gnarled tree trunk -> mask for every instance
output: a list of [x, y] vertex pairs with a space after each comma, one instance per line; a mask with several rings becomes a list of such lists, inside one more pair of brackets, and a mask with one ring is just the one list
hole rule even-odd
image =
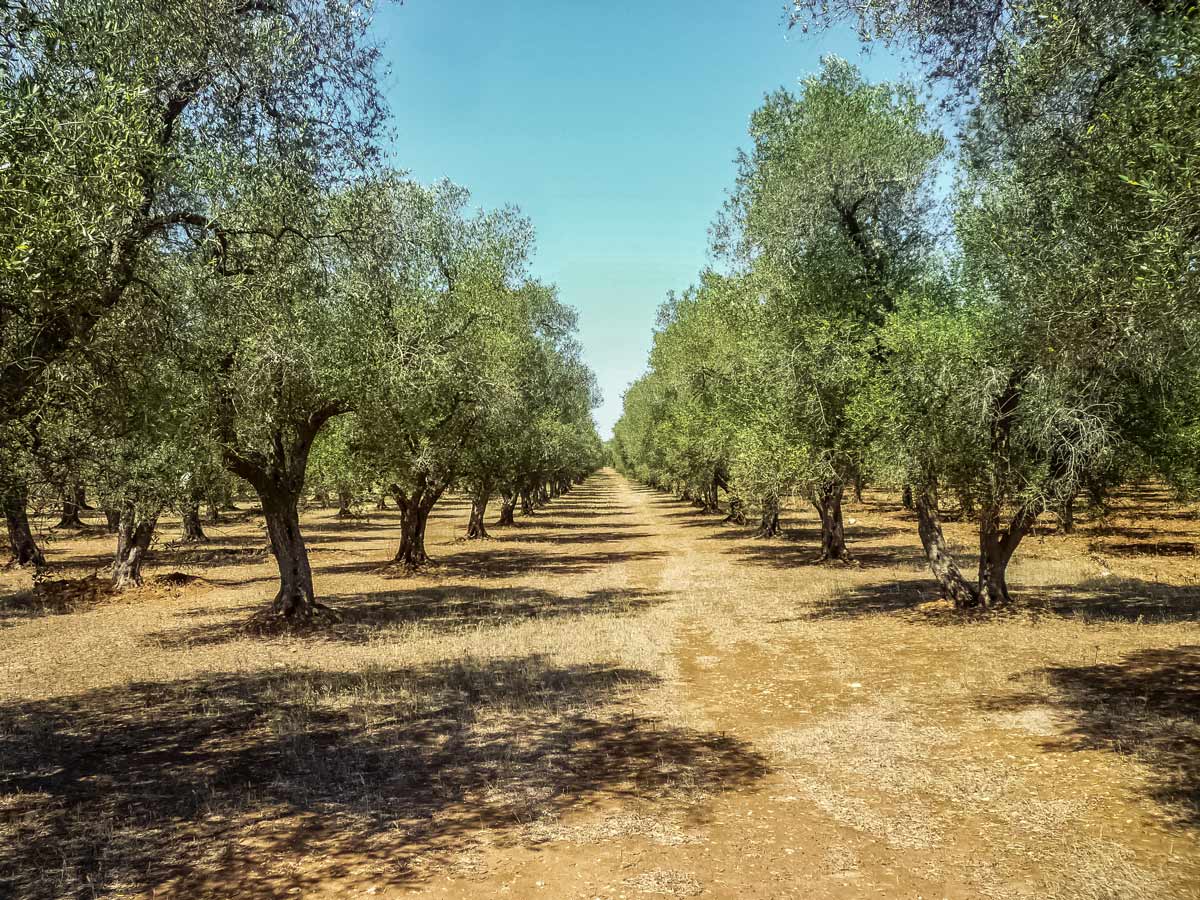
[[778, 498], [772, 497], [763, 499], [760, 523], [755, 535], [757, 537], [773, 537], [782, 534], [782, 529], [780, 523], [780, 503]]
[[339, 486], [337, 491], [338, 499], [338, 505], [337, 518], [354, 518], [353, 507], [353, 496], [351, 491], [344, 487]]
[[524, 488], [520, 490], [521, 515], [530, 516], [535, 513], [535, 509], [533, 501], [532, 492], [530, 488]]
[[116, 534], [118, 530], [120, 522], [120, 508], [118, 507], [106, 504], [103, 509], [106, 522], [106, 530], [112, 534]]
[[391, 491], [401, 513], [400, 544], [392, 562], [410, 569], [416, 569], [429, 562], [430, 558], [425, 550], [425, 536], [428, 516], [445, 489], [444, 485], [435, 489], [425, 484], [412, 491], [406, 491], [398, 485], [393, 485]]
[[467, 532], [467, 539], [484, 539], [489, 537], [484, 519], [485, 512], [489, 502], [491, 492], [490, 485], [485, 484], [477, 488], [472, 494], [472, 502]]
[[264, 516], [273, 555], [277, 563], [280, 579], [280, 586], [270, 608], [270, 614], [290, 622], [310, 621], [322, 607], [316, 600], [307, 548], [299, 524], [300, 491], [289, 490], [281, 484], [278, 488], [260, 494]]
[[731, 495], [729, 498], [729, 512], [723, 521], [729, 523], [740, 525], [748, 524], [746, 519], [744, 502], [738, 495]]
[[913, 489], [910, 484], [904, 484], [902, 488], [901, 502], [903, 507], [910, 510], [914, 509], [914, 498]]
[[1037, 514], [1033, 507], [1023, 504], [1016, 512], [1007, 527], [1001, 525], [1000, 509], [991, 504], [982, 513], [979, 532], [980, 548], [978, 583], [978, 604], [987, 607], [1008, 605], [1011, 601], [1006, 579], [1007, 567], [1022, 539], [1032, 528], [1036, 521]]
[[957, 608], [968, 608], [979, 604], [978, 592], [966, 581], [949, 552], [942, 528], [935, 485], [930, 484], [915, 494], [915, 500], [918, 517], [918, 530], [928, 563], [946, 598], [952, 600]]
[[82, 486], [78, 484], [72, 484], [64, 490], [61, 500], [61, 514], [59, 522], [53, 527], [57, 529], [82, 529], [84, 524], [79, 514], [81, 509], [80, 504], [84, 492]]
[[183, 506], [181, 512], [182, 526], [182, 543], [198, 543], [207, 541], [207, 537], [203, 530], [200, 512], [200, 502], [198, 498], [187, 501]]
[[509, 493], [502, 496], [499, 518], [495, 524], [498, 526], [512, 526], [515, 522], [515, 518], [514, 514], [517, 501], [517, 495]]
[[141, 570], [156, 526], [158, 516], [157, 512], [144, 516], [139, 516], [136, 504], [131, 501], [127, 501], [122, 504], [117, 533], [117, 546], [112, 571], [112, 584], [115, 589], [122, 590], [132, 587], [140, 586], [143, 582]]
[[821, 561], [846, 561], [851, 558], [846, 545], [842, 509], [844, 486], [840, 481], [831, 481], [820, 487], [814, 494], [813, 502], [819, 514], [821, 523]]
[[47, 565], [43, 552], [36, 542], [29, 522], [27, 508], [27, 489], [23, 483], [9, 487], [0, 496], [0, 500], [3, 504], [11, 557], [10, 565], [20, 566], [33, 565], [38, 571]]

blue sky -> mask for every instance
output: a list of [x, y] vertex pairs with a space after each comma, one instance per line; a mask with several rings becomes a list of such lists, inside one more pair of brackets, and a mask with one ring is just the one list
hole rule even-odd
[[533, 273], [558, 285], [562, 300], [577, 309], [586, 360], [598, 376], [605, 402], [595, 416], [605, 438], [620, 413], [622, 391], [644, 370], [656, 309], [668, 291], [688, 287], [709, 259], [707, 229], [733, 181], [735, 150], [744, 144], [748, 118], [765, 93], [817, 70], [822, 54], [833, 52], [858, 62], [871, 79], [895, 78], [900, 64], [881, 50], [864, 57], [850, 31], [807, 36], [785, 28], [782, 0], [620, 0], [592, 5], [572, 0], [503, 3], [460, 0], [409, 0], [380, 7], [375, 27], [390, 69], [385, 85], [396, 129], [392, 161], [424, 182], [446, 177], [471, 189], [477, 206], [517, 205], [532, 219], [539, 238]]

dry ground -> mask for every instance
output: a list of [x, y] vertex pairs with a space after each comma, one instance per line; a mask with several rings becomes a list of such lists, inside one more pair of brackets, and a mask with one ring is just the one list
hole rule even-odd
[[[273, 570], [255, 517], [211, 527], [207, 546], [157, 546], [149, 573], [199, 575], [194, 583], [158, 583], [122, 599], [60, 587], [32, 603], [25, 574], [2, 575], [0, 598], [0, 897], [331, 897], [760, 898], [1200, 898], [1200, 629], [1200, 520], [1151, 490], [1132, 493], [1108, 522], [1084, 522], [1077, 536], [1039, 535], [1022, 548], [1014, 576], [1023, 612], [962, 619], [934, 601], [909, 516], [883, 494], [849, 508], [857, 566], [814, 566], [814, 514], [793, 515], [787, 539], [763, 541], [607, 471], [486, 543], [461, 542], [467, 508], [453, 501], [437, 510], [428, 545], [440, 566], [414, 578], [381, 572], [397, 534], [395, 512], [344, 522], [322, 509], [305, 515], [321, 595], [343, 611], [343, 623], [315, 637], [248, 637], [237, 626], [273, 592]], [[48, 544], [59, 576], [80, 577], [104, 565], [112, 540], [93, 532]], [[951, 525], [951, 538], [969, 544], [969, 529]]]

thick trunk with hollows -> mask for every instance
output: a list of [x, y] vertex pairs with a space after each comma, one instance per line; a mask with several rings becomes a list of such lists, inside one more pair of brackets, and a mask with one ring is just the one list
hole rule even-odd
[[472, 502], [467, 531], [467, 539], [484, 539], [489, 537], [484, 519], [490, 496], [490, 486], [485, 486], [472, 493]]
[[34, 536], [29, 522], [27, 508], [27, 489], [21, 484], [7, 489], [0, 498], [4, 508], [11, 559], [9, 565], [22, 566], [32, 565], [39, 570], [46, 566], [45, 557]]
[[122, 590], [142, 585], [143, 581], [141, 570], [156, 526], [158, 513], [139, 515], [136, 505], [131, 502], [126, 502], [121, 509], [117, 533], [117, 546], [112, 571], [112, 584], [115, 589]]
[[763, 500], [761, 517], [759, 526], [756, 532], [756, 537], [775, 537], [783, 533], [780, 523], [780, 504], [778, 498], [768, 498]]
[[842, 509], [842, 502], [844, 494], [844, 485], [838, 481], [827, 483], [816, 491], [813, 502], [819, 514], [821, 525], [821, 561], [849, 561], [850, 555], [846, 544]]
[[963, 576], [952, 557], [946, 543], [941, 523], [936, 491], [932, 485], [916, 493], [915, 498], [918, 520], [918, 530], [928, 564], [945, 597], [950, 600], [959, 608], [968, 608], [978, 605], [979, 600], [977, 591]]
[[207, 541], [207, 537], [203, 529], [200, 512], [200, 500], [193, 500], [184, 504], [181, 512], [182, 526], [182, 543], [198, 543]]
[[515, 524], [515, 510], [517, 499], [516, 494], [505, 494], [502, 498], [499, 517], [495, 526], [510, 526]]

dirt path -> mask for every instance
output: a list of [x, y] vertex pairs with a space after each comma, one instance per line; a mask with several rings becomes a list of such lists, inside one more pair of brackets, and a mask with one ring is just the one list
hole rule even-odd
[[[320, 592], [343, 611], [343, 624], [320, 636], [262, 640], [237, 628], [271, 585], [254, 517], [221, 528], [207, 548], [160, 547], [155, 572], [186, 570], [204, 581], [59, 615], [0, 616], [0, 889], [18, 897], [92, 896], [221, 897], [365, 896], [619, 898], [664, 896], [730, 898], [1200, 898], [1198, 652], [1191, 569], [1139, 589], [1132, 567], [1119, 585], [1136, 613], [1113, 615], [1112, 591], [1077, 589], [1104, 566], [1067, 541], [1031, 545], [1017, 579], [1058, 600], [1033, 614], [963, 623], [933, 604], [905, 514], [883, 498], [850, 508], [850, 536], [862, 565], [834, 569], [812, 564], [811, 522], [792, 518], [790, 539], [765, 541], [607, 470], [483, 544], [460, 539], [467, 512], [459, 500], [438, 507], [428, 546], [440, 565], [415, 579], [380, 570], [396, 533], [394, 512], [342, 523], [319, 510], [305, 517]], [[88, 536], [52, 544], [52, 559], [84, 572], [105, 554], [107, 537]], [[1098, 597], [1109, 604], [1104, 618], [1087, 614]]]

